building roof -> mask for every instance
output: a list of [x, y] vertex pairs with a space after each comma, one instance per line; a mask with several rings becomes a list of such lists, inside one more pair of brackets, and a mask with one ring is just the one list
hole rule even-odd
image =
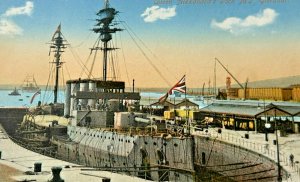
[[263, 108], [251, 106], [243, 105], [236, 105], [226, 104], [214, 103], [210, 105], [201, 109], [200, 108], [200, 112], [214, 113], [234, 115], [240, 115], [254, 117], [258, 114], [264, 111]]
[[199, 105], [193, 102], [192, 102], [188, 99], [183, 99], [183, 100], [176, 104], [176, 106], [186, 106], [184, 105], [191, 106], [195, 106], [199, 107]]
[[292, 116], [299, 115], [300, 113], [300, 105], [296, 105], [290, 104], [292, 105], [282, 104], [276, 104], [271, 103], [265, 106], [260, 103], [256, 103], [238, 102], [217, 102], [200, 109], [200, 112], [213, 113], [219, 114], [234, 115], [238, 115], [250, 117], [255, 117], [264, 116], [266, 113], [268, 116], [273, 115], [276, 113], [277, 116]]
[[168, 101], [166, 101], [162, 103], [161, 104], [159, 101], [155, 102], [149, 105], [152, 106], [176, 106], [174, 104]]

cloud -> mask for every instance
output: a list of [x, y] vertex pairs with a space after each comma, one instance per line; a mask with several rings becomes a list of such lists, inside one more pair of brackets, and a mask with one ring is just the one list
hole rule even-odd
[[245, 19], [243, 19], [236, 17], [231, 17], [227, 18], [221, 22], [217, 22], [216, 20], [212, 20], [211, 25], [212, 27], [216, 28], [236, 34], [236, 33], [240, 33], [245, 32], [250, 29], [258, 27], [261, 27], [274, 23], [276, 19], [279, 14], [274, 10], [269, 8], [267, 8], [263, 10], [263, 11], [256, 14], [247, 16]]
[[141, 13], [141, 17], [144, 17], [144, 21], [147, 22], [154, 22], [160, 19], [161, 20], [165, 20], [170, 19], [170, 18], [175, 16], [176, 14], [176, 6], [165, 8], [161, 8], [158, 6], [153, 6], [146, 9], [142, 15]]
[[0, 19], [0, 35], [18, 35], [22, 34], [23, 31], [22, 28], [21, 28], [12, 21], [10, 20], [4, 19]]
[[16, 24], [12, 19], [11, 21], [11, 17], [18, 15], [25, 15], [29, 16], [32, 14], [34, 6], [33, 2], [29, 1], [27, 1], [24, 6], [18, 7], [12, 7], [6, 10], [5, 13], [0, 16], [0, 35], [20, 35], [23, 33], [23, 29]]
[[4, 14], [6, 16], [11, 16], [22, 15], [26, 15], [30, 16], [32, 14], [34, 6], [33, 2], [29, 1], [27, 1], [25, 5], [26, 6], [18, 7], [13, 7], [8, 9]]

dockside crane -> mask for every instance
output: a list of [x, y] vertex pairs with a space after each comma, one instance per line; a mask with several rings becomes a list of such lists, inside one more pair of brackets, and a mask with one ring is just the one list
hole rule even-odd
[[233, 75], [221, 62], [218, 58], [215, 58], [215, 61], [219, 63], [224, 69], [237, 83], [244, 91], [244, 99], [246, 99], [246, 91], [248, 83], [248, 77], [245, 83], [245, 86], [242, 85]]

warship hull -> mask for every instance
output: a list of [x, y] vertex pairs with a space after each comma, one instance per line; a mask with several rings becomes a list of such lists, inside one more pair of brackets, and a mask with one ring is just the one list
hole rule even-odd
[[52, 141], [57, 144], [57, 154], [59, 158], [63, 158], [69, 161], [76, 161], [76, 163], [102, 170], [106, 170], [120, 172], [130, 175], [134, 175], [143, 178], [156, 181], [194, 181], [193, 176], [194, 171], [193, 158], [193, 138], [189, 137], [172, 137], [165, 135], [160, 136], [142, 135], [133, 135], [129, 133], [125, 133], [123, 134], [112, 131], [108, 131], [96, 129], [91, 129], [84, 127], [68, 126], [68, 133], [69, 139], [64, 141], [59, 139]]

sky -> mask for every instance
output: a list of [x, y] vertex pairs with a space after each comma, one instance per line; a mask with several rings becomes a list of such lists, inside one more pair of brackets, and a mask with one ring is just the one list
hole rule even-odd
[[[114, 45], [119, 48], [114, 58], [118, 66], [119, 79], [126, 81], [128, 86], [134, 78], [136, 87], [171, 87], [185, 74], [188, 88], [201, 88], [204, 83], [213, 85], [215, 58], [219, 59], [240, 82], [260, 80], [299, 75], [300, 61], [300, 1], [296, 0], [125, 0], [111, 0], [110, 5], [119, 11], [116, 20], [119, 28], [125, 29], [114, 37]], [[21, 85], [26, 75], [34, 75], [39, 85], [47, 85], [53, 54], [49, 54], [49, 43], [58, 25], [61, 24], [61, 30], [69, 45], [63, 54], [62, 59], [64, 63], [61, 82], [71, 79], [86, 78], [82, 73], [82, 63], [88, 62], [86, 67], [90, 67], [92, 60], [89, 56], [91, 48], [99, 36], [91, 31], [95, 24], [96, 14], [104, 5], [104, 0], [0, 0], [0, 63], [1, 67], [0, 76], [0, 84], [12, 84]], [[224, 85], [228, 75], [218, 63], [216, 69], [217, 85]], [[101, 52], [96, 59], [93, 75], [99, 78], [102, 74]]]

